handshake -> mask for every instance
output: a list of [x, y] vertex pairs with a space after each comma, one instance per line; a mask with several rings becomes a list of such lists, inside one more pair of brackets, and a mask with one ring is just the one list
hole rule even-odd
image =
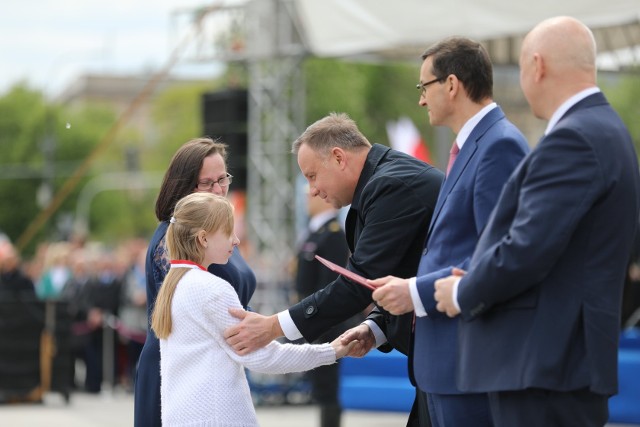
[[363, 323], [346, 331], [334, 340], [331, 344], [336, 353], [336, 360], [346, 356], [355, 357], [362, 357], [375, 347], [375, 338], [373, 333], [367, 325]]

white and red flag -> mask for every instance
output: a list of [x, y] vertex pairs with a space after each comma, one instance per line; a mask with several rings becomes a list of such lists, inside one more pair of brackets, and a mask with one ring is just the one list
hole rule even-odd
[[402, 117], [395, 121], [388, 121], [386, 127], [388, 137], [392, 148], [410, 155], [431, 164], [430, 154], [426, 144], [412, 120], [407, 117]]

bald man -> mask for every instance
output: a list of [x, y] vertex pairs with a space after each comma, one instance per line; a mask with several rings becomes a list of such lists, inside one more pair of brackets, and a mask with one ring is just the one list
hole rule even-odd
[[608, 397], [617, 392], [617, 355], [621, 296], [639, 211], [640, 189], [637, 159], [629, 132], [596, 85], [596, 48], [593, 34], [584, 24], [570, 17], [556, 17], [540, 23], [524, 38], [520, 59], [520, 85], [534, 114], [549, 122], [544, 136], [508, 180], [489, 221], [478, 242], [467, 272], [441, 279], [434, 284], [437, 309], [451, 316], [461, 315], [457, 377], [460, 389], [470, 392], [487, 392], [495, 426], [604, 426], [608, 418]]

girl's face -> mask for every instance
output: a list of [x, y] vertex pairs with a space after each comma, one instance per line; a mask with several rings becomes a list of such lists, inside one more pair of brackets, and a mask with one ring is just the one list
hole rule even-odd
[[219, 230], [215, 232], [203, 233], [201, 241], [204, 247], [204, 259], [202, 265], [206, 267], [211, 264], [226, 264], [231, 256], [235, 246], [238, 246], [239, 241], [234, 231], [230, 236]]

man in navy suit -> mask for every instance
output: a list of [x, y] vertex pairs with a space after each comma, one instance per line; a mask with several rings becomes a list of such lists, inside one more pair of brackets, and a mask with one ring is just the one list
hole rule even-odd
[[509, 179], [476, 248], [466, 275], [449, 277], [436, 282], [437, 309], [451, 316], [460, 315], [459, 334], [458, 387], [469, 392], [488, 392], [495, 426], [603, 426], [608, 420], [608, 397], [617, 392], [617, 355], [621, 296], [639, 211], [640, 186], [637, 159], [629, 132], [596, 85], [596, 51], [594, 37], [585, 25], [571, 17], [556, 17], [542, 22], [524, 38], [520, 58], [520, 84], [535, 116], [549, 121], [544, 135], [536, 147]]
[[453, 266], [466, 268], [481, 233], [507, 179], [529, 150], [525, 137], [505, 116], [502, 110], [492, 99], [492, 67], [487, 51], [478, 43], [467, 38], [453, 37], [436, 43], [425, 51], [420, 74], [420, 105], [429, 109], [429, 117], [431, 125], [448, 127], [457, 135], [451, 153], [459, 152], [450, 162], [451, 167], [442, 186], [431, 222], [416, 277], [407, 280], [389, 276], [373, 281], [378, 288], [372, 296], [379, 305], [393, 314], [401, 314], [415, 310], [416, 320], [411, 360], [412, 378], [421, 390], [426, 391], [432, 425], [439, 427], [480, 427], [492, 425], [489, 406], [486, 393], [462, 393], [456, 385], [455, 377], [458, 319], [452, 319], [437, 311], [434, 296], [434, 281], [451, 274]]

